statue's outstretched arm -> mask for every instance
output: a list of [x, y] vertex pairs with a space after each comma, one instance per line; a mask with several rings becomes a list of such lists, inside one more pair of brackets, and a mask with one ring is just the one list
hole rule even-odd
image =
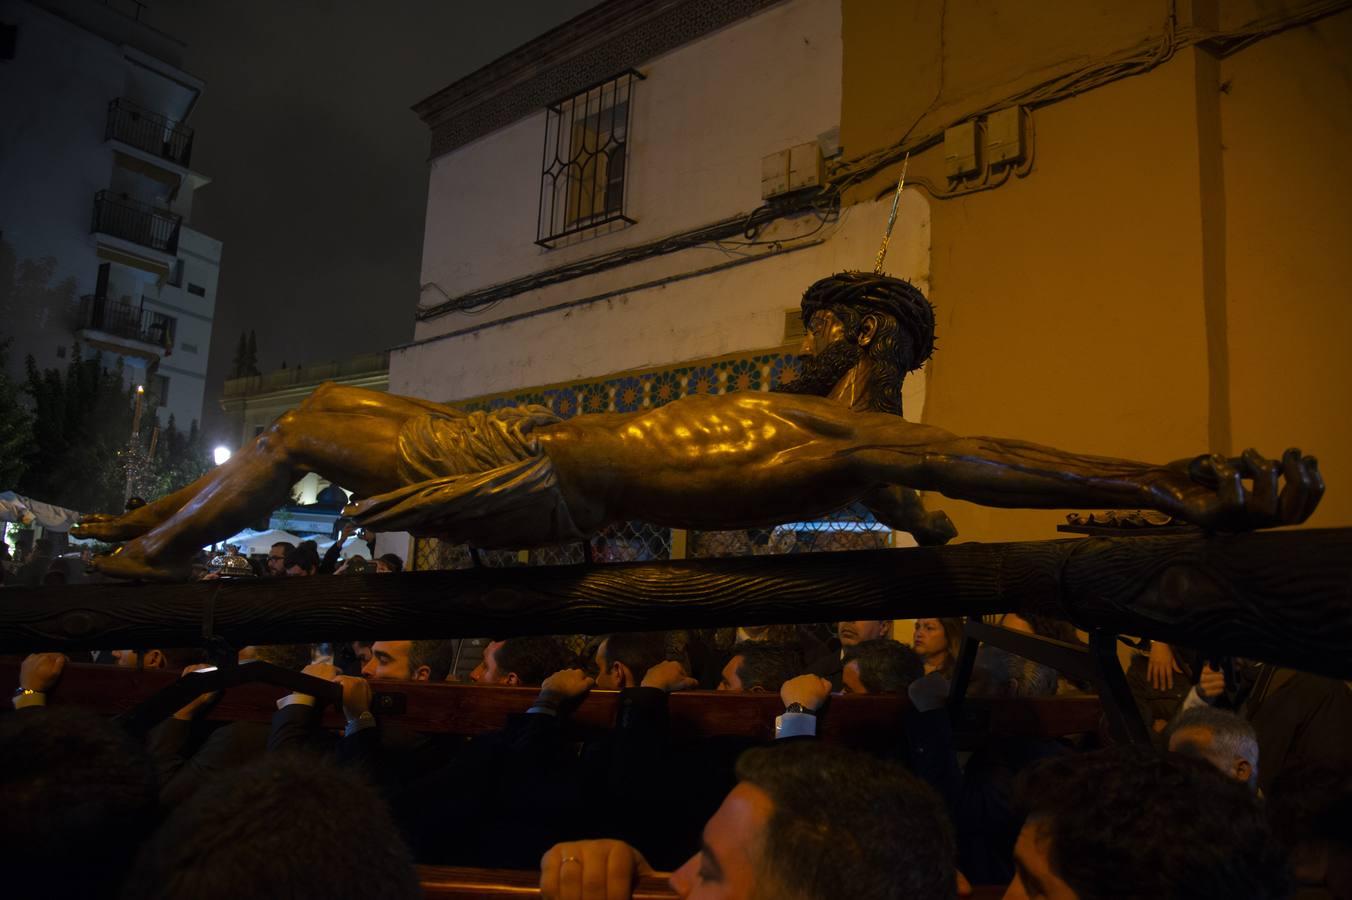
[[[910, 457], [900, 482], [915, 488], [937, 490], [947, 496], [995, 507], [1058, 508], [1151, 508], [1206, 527], [1233, 530], [1301, 523], [1314, 511], [1325, 488], [1315, 459], [1292, 449], [1279, 460], [1269, 460], [1252, 449], [1235, 459], [1205, 455], [1161, 465], [1071, 453], [1022, 441], [985, 437], [956, 437], [932, 428], [912, 425], [914, 436], [924, 435], [923, 443], [908, 441], [897, 449], [901, 457]], [[886, 451], [865, 451], [875, 459]]]

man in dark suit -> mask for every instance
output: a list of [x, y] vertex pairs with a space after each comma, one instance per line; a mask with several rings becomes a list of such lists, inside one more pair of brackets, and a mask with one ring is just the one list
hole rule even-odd
[[844, 664], [848, 659], [853, 649], [862, 642], [891, 637], [893, 624], [892, 620], [866, 620], [864, 621], [847, 621], [837, 623], [838, 646], [829, 648], [826, 653], [813, 657], [808, 657], [811, 661], [807, 669], [808, 673], [822, 676], [830, 681], [833, 691], [841, 691], [843, 686], [842, 676]]

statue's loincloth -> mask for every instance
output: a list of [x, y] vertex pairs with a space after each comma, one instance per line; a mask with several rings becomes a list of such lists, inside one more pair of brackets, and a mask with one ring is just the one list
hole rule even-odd
[[398, 476], [403, 485], [393, 491], [365, 498], [344, 510], [361, 525], [384, 531], [400, 530], [433, 535], [482, 547], [522, 547], [583, 539], [567, 510], [551, 460], [542, 450], [534, 429], [561, 421], [558, 416], [542, 406], [518, 406], [486, 412], [432, 414], [412, 418], [403, 425], [398, 436]]

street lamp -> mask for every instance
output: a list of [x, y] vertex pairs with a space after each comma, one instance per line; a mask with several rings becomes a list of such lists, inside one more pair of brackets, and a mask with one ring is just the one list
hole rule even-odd
[[226, 447], [222, 445], [218, 445], [213, 452], [214, 461], [216, 465], [221, 465], [228, 461], [231, 456], [231, 451]]

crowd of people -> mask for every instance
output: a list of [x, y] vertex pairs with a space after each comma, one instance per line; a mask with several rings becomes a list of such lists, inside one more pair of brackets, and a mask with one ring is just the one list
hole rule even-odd
[[[201, 579], [222, 577], [219, 560], [228, 559], [232, 564], [227, 575], [263, 577], [345, 574], [387, 574], [403, 572], [404, 560], [396, 553], [374, 554], [374, 537], [351, 526], [340, 529], [338, 536], [321, 555], [317, 541], [310, 539], [295, 543], [283, 541], [272, 544], [266, 557], [243, 555], [237, 545], [228, 544], [218, 553], [202, 551], [193, 563], [194, 578]], [[92, 572], [89, 565], [93, 552], [88, 546], [59, 553], [50, 536], [36, 539], [20, 559], [11, 555], [8, 545], [0, 540], [0, 586], [25, 587], [95, 583], [108, 580]], [[349, 538], [360, 537], [367, 545], [369, 553], [353, 552]]]
[[[8, 880], [63, 897], [418, 896], [414, 863], [539, 870], [544, 897], [627, 898], [638, 876], [662, 871], [681, 897], [961, 897], [973, 883], [1007, 885], [1006, 897], [1352, 897], [1352, 691], [1342, 682], [1255, 663], [1224, 672], [1181, 651], [1135, 648], [1127, 666], [1147, 672], [1138, 699], [1157, 743], [1104, 749], [1098, 736], [990, 736], [959, 753], [946, 705], [963, 638], [961, 619], [918, 619], [903, 643], [889, 621], [618, 634], [598, 638], [514, 637], [491, 641], [403, 640], [248, 647], [239, 654], [338, 685], [344, 726], [324, 728], [321, 699], [298, 691], [280, 698], [271, 722], [223, 721], [209, 714], [219, 697], [205, 692], [143, 734], [59, 702], [67, 657], [43, 652], [23, 659], [12, 712], [0, 720], [0, 801], [6, 810], [3, 864]], [[484, 734], [420, 733], [379, 709], [374, 697], [402, 680], [534, 688], [529, 706]], [[777, 694], [783, 705], [769, 740], [676, 732], [668, 715], [670, 693], [696, 689]], [[838, 694], [905, 694], [902, 726], [888, 739], [845, 749], [817, 736], [817, 724]], [[1080, 689], [1044, 665], [984, 645], [977, 653], [968, 694], [993, 698], [1047, 697]], [[96, 662], [191, 674], [210, 665], [197, 649], [152, 648], [99, 654]], [[618, 691], [617, 717], [607, 730], [571, 728], [570, 715], [592, 690]], [[313, 574], [325, 564], [302, 547], [276, 546], [265, 563], [273, 577]], [[1045, 635], [1058, 625], [1010, 616], [1005, 626]]]

